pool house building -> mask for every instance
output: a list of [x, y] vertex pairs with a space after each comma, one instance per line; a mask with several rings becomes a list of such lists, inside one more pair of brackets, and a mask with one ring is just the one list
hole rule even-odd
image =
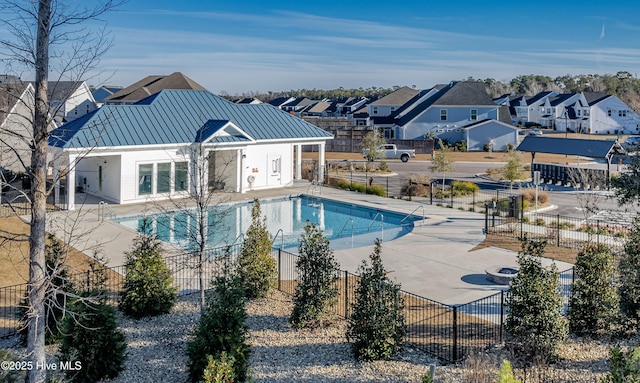
[[[318, 164], [324, 164], [325, 143], [334, 136], [319, 128], [268, 104], [235, 104], [205, 90], [163, 90], [132, 105], [106, 105], [89, 114], [52, 131], [49, 143], [54, 179], [61, 179], [55, 187], [56, 201], [63, 195], [69, 210], [74, 210], [76, 193], [87, 193], [113, 203], [124, 204], [184, 197], [195, 194], [197, 185], [206, 185], [206, 189], [242, 193], [251, 190], [283, 187], [302, 177], [301, 154], [303, 145], [317, 146]], [[316, 173], [319, 180], [324, 177], [322, 165]], [[54, 177], [60, 173], [65, 177]]]

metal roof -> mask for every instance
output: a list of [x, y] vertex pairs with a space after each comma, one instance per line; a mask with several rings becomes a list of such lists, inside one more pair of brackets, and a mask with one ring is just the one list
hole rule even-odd
[[191, 143], [202, 132], [201, 139], [205, 140], [228, 122], [232, 123], [254, 140], [323, 139], [330, 139], [334, 136], [317, 127], [268, 104], [236, 104], [215, 95], [205, 90], [164, 90], [133, 105], [106, 105], [96, 111], [62, 126], [51, 133], [49, 144], [56, 147], [68, 148], [153, 145]]
[[547, 153], [567, 155], [574, 155], [595, 158], [608, 158], [612, 154], [624, 154], [624, 149], [615, 141], [566, 138], [562, 138], [538, 136], [526, 136], [517, 148], [520, 151], [536, 153]]

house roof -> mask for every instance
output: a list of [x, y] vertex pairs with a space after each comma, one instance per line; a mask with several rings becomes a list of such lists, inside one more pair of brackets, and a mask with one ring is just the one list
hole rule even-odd
[[519, 128], [509, 123], [506, 123], [492, 119], [482, 119], [484, 120], [474, 122], [463, 127], [463, 129], [469, 130], [472, 129], [491, 123], [503, 126], [503, 127], [511, 129], [515, 131], [521, 130]]
[[488, 94], [484, 83], [475, 81], [462, 81], [460, 82], [454, 82], [451, 87], [436, 100], [432, 105], [455, 105], [472, 106], [479, 105], [496, 106], [492, 99]]
[[389, 94], [371, 103], [370, 105], [403, 105], [413, 98], [413, 97], [419, 93], [419, 90], [413, 89], [409, 87], [404, 86]]
[[23, 82], [4, 82], [0, 84], [0, 124], [2, 124], [18, 101], [22, 96], [29, 85], [29, 83]]
[[583, 92], [583, 94], [589, 106], [593, 105], [607, 98], [611, 97], [611, 95], [603, 92]]
[[175, 72], [170, 75], [156, 75], [148, 76], [141, 80], [103, 99], [107, 103], [134, 103], [165, 89], [181, 89], [204, 90], [206, 89], [180, 72]]
[[517, 148], [520, 151], [538, 153], [548, 153], [568, 155], [574, 155], [595, 158], [608, 158], [610, 154], [621, 154], [625, 152], [617, 141], [564, 138], [532, 136], [526, 136]]
[[51, 101], [58, 100], [58, 101], [67, 100], [70, 96], [74, 94], [79, 87], [85, 82], [81, 81], [49, 81], [48, 86], [48, 95]]
[[95, 111], [60, 127], [52, 132], [49, 144], [56, 147], [69, 148], [158, 145], [193, 143], [196, 136], [205, 141], [229, 122], [246, 134], [231, 134], [236, 138], [225, 138], [229, 140], [243, 140], [248, 137], [254, 140], [275, 140], [330, 139], [334, 136], [319, 128], [268, 104], [236, 104], [204, 90], [163, 90], [133, 105], [106, 105]]

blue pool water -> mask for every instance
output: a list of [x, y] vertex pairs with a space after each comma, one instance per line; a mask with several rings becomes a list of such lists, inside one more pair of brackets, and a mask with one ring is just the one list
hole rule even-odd
[[[307, 221], [317, 224], [331, 242], [331, 246], [334, 250], [371, 245], [377, 237], [386, 241], [397, 238], [408, 233], [413, 229], [414, 221], [422, 218], [398, 213], [351, 204], [344, 203], [316, 197], [301, 196], [288, 198], [260, 201], [262, 216], [266, 218], [267, 228], [274, 237], [274, 247], [282, 247], [289, 250], [296, 250]], [[214, 207], [207, 212], [208, 230], [208, 247], [217, 247], [239, 242], [251, 223], [251, 211], [253, 202]], [[181, 212], [147, 215], [148, 224], [160, 240], [171, 243], [183, 249], [193, 248], [197, 237], [195, 212]], [[144, 216], [119, 218], [117, 222], [137, 231], [142, 230]]]

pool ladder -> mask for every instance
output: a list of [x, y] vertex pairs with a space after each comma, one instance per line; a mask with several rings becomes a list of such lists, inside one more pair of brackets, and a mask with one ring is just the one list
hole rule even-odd
[[98, 205], [98, 215], [101, 222], [104, 222], [106, 216], [108, 215], [112, 219], [116, 217], [116, 213], [115, 212], [106, 201], [100, 201]]
[[423, 225], [425, 217], [424, 208], [424, 207], [425, 206], [421, 205], [416, 208], [410, 213], [405, 216], [400, 222], [401, 225], [403, 221], [404, 221], [409, 217], [413, 215], [418, 209], [422, 209], [422, 217], [421, 226]]
[[274, 245], [275, 241], [279, 234], [280, 234], [281, 238], [281, 245], [280, 249], [282, 250], [284, 247], [284, 233], [282, 229], [279, 229], [276, 233], [275, 237], [274, 235], [271, 245], [273, 249], [273, 243]]
[[314, 180], [313, 180], [307, 189], [307, 194], [312, 195], [312, 197], [315, 193], [317, 191], [320, 196], [321, 192], [321, 184], [318, 182]]
[[380, 217], [381, 227], [381, 237], [380, 239], [382, 243], [384, 240], [384, 215], [380, 212], [378, 212], [374, 217], [370, 225], [369, 226], [368, 231], [370, 231], [377, 218]]
[[346, 220], [342, 227], [338, 235], [339, 237], [347, 226], [347, 223], [351, 222], [351, 248], [353, 248], [354, 244], [354, 222], [352, 218], [350, 218]]

